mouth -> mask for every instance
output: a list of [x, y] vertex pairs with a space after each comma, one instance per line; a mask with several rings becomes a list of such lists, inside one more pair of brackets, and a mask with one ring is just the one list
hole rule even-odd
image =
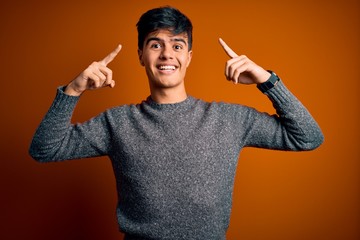
[[173, 65], [157, 65], [157, 69], [161, 71], [170, 71], [168, 72], [175, 71], [177, 68], [177, 66]]

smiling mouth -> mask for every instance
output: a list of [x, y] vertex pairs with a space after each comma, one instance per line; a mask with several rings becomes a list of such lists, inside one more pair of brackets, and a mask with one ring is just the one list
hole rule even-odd
[[171, 71], [172, 71], [176, 69], [176, 66], [170, 65], [160, 65], [156, 67], [160, 70]]

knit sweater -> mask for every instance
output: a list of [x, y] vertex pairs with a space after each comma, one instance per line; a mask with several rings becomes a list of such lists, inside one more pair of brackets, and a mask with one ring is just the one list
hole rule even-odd
[[30, 149], [31, 156], [41, 162], [48, 162], [107, 155], [111, 160], [117, 184], [118, 197], [117, 216], [120, 228], [126, 235], [126, 239], [184, 239], [217, 240], [224, 239], [229, 223], [235, 172], [240, 151], [244, 147], [256, 147], [283, 150], [310, 150], [319, 146], [323, 140], [322, 132], [307, 110], [289, 91], [281, 81], [276, 86], [265, 93], [273, 103], [277, 114], [270, 115], [242, 105], [219, 102], [206, 102], [189, 96], [186, 100], [173, 104], [158, 104], [150, 98], [139, 104], [114, 107], [81, 124], [71, 124], [71, 116], [80, 97], [67, 96], [59, 87], [54, 102], [35, 133]]

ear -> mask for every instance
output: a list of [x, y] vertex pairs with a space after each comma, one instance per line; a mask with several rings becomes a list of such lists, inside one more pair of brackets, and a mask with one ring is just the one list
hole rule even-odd
[[192, 55], [193, 53], [191, 49], [188, 53], [188, 59], [186, 67], [188, 67], [190, 64], [192, 57]]
[[143, 51], [139, 49], [138, 50], [138, 54], [139, 60], [141, 65], [144, 66], [144, 63], [142, 59], [143, 53]]

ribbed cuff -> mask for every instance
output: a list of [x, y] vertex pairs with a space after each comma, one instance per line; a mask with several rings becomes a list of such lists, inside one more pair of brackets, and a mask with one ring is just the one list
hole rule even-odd
[[294, 100], [298, 100], [296, 98], [288, 89], [284, 84], [283, 81], [279, 81], [273, 88], [265, 92], [264, 94], [266, 94], [272, 102], [278, 106], [283, 106], [290, 102], [294, 102]]
[[58, 114], [62, 114], [66, 115], [69, 114], [71, 115], [80, 98], [80, 96], [71, 96], [64, 93], [64, 91], [65, 87], [63, 86], [59, 87], [58, 87], [57, 91], [56, 96], [52, 104], [51, 109], [52, 112]]

